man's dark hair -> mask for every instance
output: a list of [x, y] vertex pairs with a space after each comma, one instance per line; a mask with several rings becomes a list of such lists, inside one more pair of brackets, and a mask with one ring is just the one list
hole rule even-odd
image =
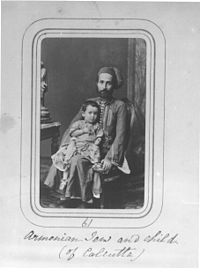
[[89, 105], [93, 107], [96, 107], [98, 110], [98, 116], [100, 113], [100, 108], [98, 104], [94, 101], [90, 100], [88, 100], [84, 102], [81, 109], [83, 113], [84, 112], [85, 112], [87, 108]]

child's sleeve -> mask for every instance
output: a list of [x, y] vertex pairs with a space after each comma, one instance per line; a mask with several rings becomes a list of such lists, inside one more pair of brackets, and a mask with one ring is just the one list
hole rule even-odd
[[80, 130], [81, 129], [80, 122], [81, 121], [77, 121], [73, 123], [71, 127], [69, 133], [71, 137], [73, 133], [73, 132], [77, 130]]

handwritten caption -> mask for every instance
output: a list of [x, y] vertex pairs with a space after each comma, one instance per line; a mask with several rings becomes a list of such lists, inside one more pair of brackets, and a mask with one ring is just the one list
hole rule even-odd
[[[24, 236], [24, 240], [36, 242], [59, 242], [63, 244], [58, 251], [58, 258], [62, 260], [70, 261], [78, 257], [88, 258], [92, 259], [99, 258], [116, 258], [127, 259], [132, 262], [135, 261], [144, 254], [146, 250], [146, 246], [151, 244], [174, 245], [178, 245], [179, 235], [178, 233], [170, 234], [170, 233], [159, 230], [154, 233], [145, 235], [137, 233], [133, 233], [128, 236], [120, 236], [112, 235], [107, 232], [105, 234], [101, 231], [95, 230], [86, 234], [82, 232], [82, 236], [77, 236], [69, 235], [65, 232], [60, 235], [45, 235], [36, 233], [33, 229]], [[85, 220], [85, 223], [83, 223], [82, 227], [87, 227], [89, 221]]]

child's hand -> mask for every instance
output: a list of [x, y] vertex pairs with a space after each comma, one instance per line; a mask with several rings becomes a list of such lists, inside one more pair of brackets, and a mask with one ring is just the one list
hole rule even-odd
[[88, 127], [84, 127], [86, 128], [82, 129], [84, 135], [85, 134], [90, 132], [90, 131]]

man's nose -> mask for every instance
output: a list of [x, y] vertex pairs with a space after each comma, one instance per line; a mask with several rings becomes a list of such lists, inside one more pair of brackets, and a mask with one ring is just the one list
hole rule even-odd
[[106, 88], [106, 83], [103, 83], [102, 88], [104, 91]]

